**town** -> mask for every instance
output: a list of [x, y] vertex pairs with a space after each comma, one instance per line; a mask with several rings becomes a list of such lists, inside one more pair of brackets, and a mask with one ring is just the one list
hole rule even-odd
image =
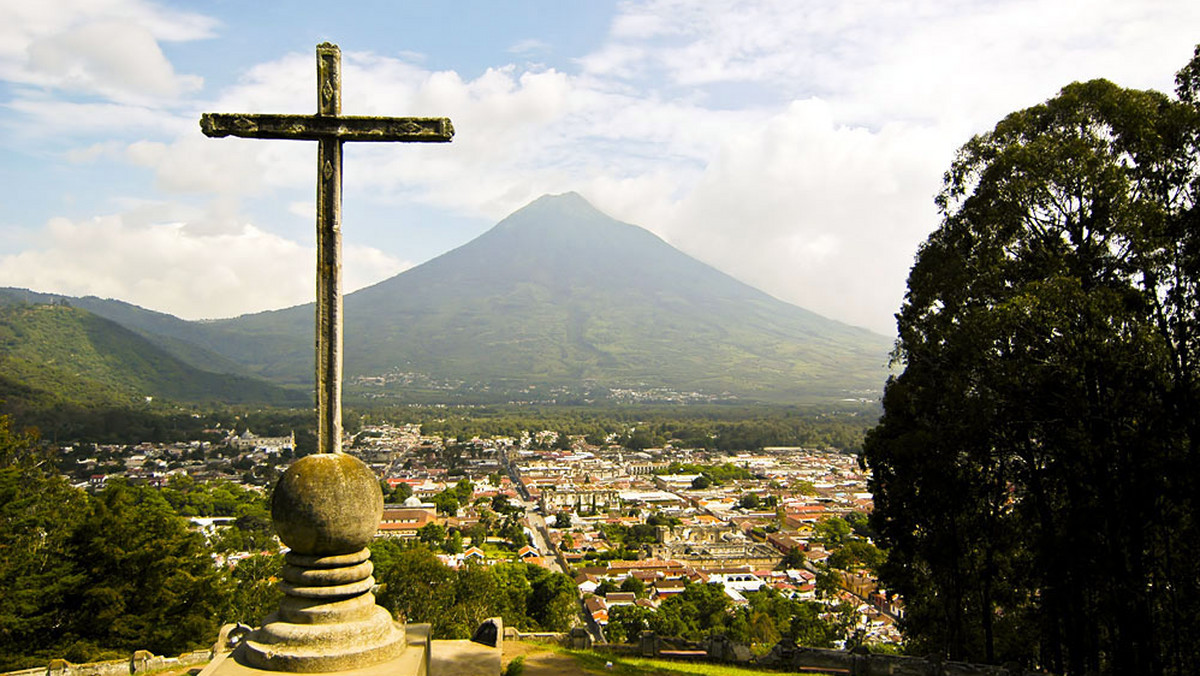
[[[878, 586], [874, 573], [884, 554], [873, 545], [868, 518], [873, 503], [857, 456], [834, 449], [771, 447], [733, 453], [672, 446], [638, 449], [623, 446], [614, 435], [598, 440], [545, 430], [508, 437], [457, 439], [422, 434], [420, 424], [364, 425], [344, 440], [346, 451], [360, 458], [379, 475], [386, 503], [377, 536], [401, 543], [424, 542], [450, 568], [520, 561], [569, 575], [576, 582], [581, 622], [597, 641], [629, 642], [637, 620], [692, 583], [717, 584], [733, 607], [747, 604], [747, 593], [771, 588], [785, 598], [821, 604], [845, 629], [837, 644], [897, 644], [902, 640], [895, 623], [903, 614], [902, 601]], [[95, 491], [114, 479], [162, 488], [210, 481], [262, 494], [297, 455], [295, 435], [260, 436], [248, 429], [206, 429], [207, 441], [128, 445], [79, 445], [62, 448], [60, 469], [80, 487]], [[279, 548], [260, 537], [229, 537], [246, 523], [230, 511], [200, 509], [191, 519], [194, 528], [228, 544], [216, 563], [231, 566], [255, 553], [250, 548]], [[265, 514], [251, 520], [262, 528]]]

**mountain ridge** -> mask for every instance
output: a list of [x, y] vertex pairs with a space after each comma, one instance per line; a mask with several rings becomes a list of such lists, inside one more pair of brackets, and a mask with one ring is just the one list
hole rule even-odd
[[[819, 389], [823, 397], [882, 388], [890, 340], [781, 301], [678, 251], [651, 232], [604, 215], [575, 193], [539, 198], [473, 240], [405, 272], [348, 295], [345, 300], [346, 370], [350, 377], [418, 372], [429, 377], [465, 381], [561, 386], [584, 380], [609, 388], [641, 387], [700, 390], [710, 394], [778, 398]], [[311, 330], [312, 304], [216, 322], [220, 326], [270, 337], [292, 345], [290, 355], [260, 372], [291, 383], [310, 378], [311, 368], [297, 369], [303, 350], [311, 352], [311, 342], [297, 343], [287, 337]], [[811, 379], [805, 386], [789, 387], [789, 377]], [[849, 372], [849, 383], [836, 383], [839, 368]]]
[[[403, 400], [415, 393], [426, 400], [509, 400], [606, 397], [627, 390], [690, 393], [702, 400], [738, 399], [786, 402], [877, 397], [885, 380], [890, 339], [786, 303], [677, 250], [646, 229], [608, 217], [576, 193], [544, 196], [515, 212], [473, 240], [410, 269], [345, 297], [345, 366], [348, 395]], [[204, 363], [209, 353], [225, 372], [256, 375], [279, 383], [311, 386], [313, 370], [313, 303], [226, 319], [190, 322], [121, 302], [88, 300], [91, 310], [121, 322], [163, 347]]]
[[303, 393], [285, 391], [272, 384], [240, 376], [201, 370], [179, 360], [138, 334], [109, 319], [60, 302], [53, 304], [6, 303], [0, 306], [0, 395], [11, 404], [42, 406], [58, 403], [117, 406], [139, 404], [158, 398], [180, 402], [271, 403], [298, 405], [309, 400]]

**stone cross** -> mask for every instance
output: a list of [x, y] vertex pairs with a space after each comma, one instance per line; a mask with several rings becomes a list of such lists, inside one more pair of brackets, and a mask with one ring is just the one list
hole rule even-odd
[[454, 133], [450, 119], [444, 118], [341, 116], [341, 52], [335, 44], [323, 43], [317, 47], [317, 115], [239, 114], [206, 113], [201, 116], [200, 125], [204, 134], [211, 137], [232, 136], [263, 139], [318, 140], [317, 223], [316, 381], [318, 418], [318, 453], [337, 453], [341, 451], [342, 324], [341, 255], [341, 211], [343, 143], [348, 141], [395, 142], [450, 142]]

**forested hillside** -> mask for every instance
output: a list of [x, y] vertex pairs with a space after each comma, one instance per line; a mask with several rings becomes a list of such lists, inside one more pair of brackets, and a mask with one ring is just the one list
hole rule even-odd
[[265, 382], [245, 377], [202, 370], [183, 362], [116, 323], [83, 310], [60, 304], [0, 304], [0, 396], [5, 402], [5, 410], [25, 418], [56, 407], [107, 408], [120, 407], [146, 407], [159, 398], [179, 402], [301, 404], [309, 399], [305, 393], [288, 391]]

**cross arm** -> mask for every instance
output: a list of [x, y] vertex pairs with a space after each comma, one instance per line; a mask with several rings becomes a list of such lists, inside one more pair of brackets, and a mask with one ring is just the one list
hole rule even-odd
[[206, 113], [201, 116], [200, 125], [204, 135], [211, 137], [232, 136], [265, 139], [320, 140], [382, 142], [388, 141], [411, 142], [450, 142], [455, 131], [449, 118], [351, 116]]

